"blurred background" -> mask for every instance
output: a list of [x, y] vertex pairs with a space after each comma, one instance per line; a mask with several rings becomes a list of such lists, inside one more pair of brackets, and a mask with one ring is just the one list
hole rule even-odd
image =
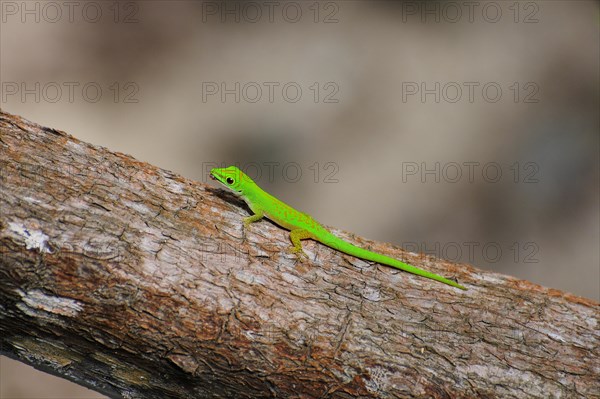
[[[246, 170], [262, 187], [326, 224], [412, 251], [471, 264], [600, 301], [599, 120], [599, 5], [596, 1], [454, 2], [331, 1], [265, 2], [161, 1], [1, 2], [0, 72], [2, 109], [46, 126], [63, 130], [82, 140], [128, 154], [197, 181], [206, 182], [209, 168], [235, 164]], [[6, 358], [0, 358], [0, 393], [3, 398], [94, 398], [103, 396], [42, 373]]]

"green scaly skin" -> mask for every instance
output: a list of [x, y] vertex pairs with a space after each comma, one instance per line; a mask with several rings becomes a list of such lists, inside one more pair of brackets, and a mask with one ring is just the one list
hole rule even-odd
[[410, 265], [393, 258], [377, 253], [369, 251], [353, 245], [334, 235], [309, 215], [296, 210], [263, 190], [249, 177], [234, 165], [227, 168], [216, 168], [211, 170], [211, 177], [224, 185], [242, 198], [255, 214], [244, 219], [245, 227], [266, 217], [282, 227], [290, 231], [290, 239], [293, 245], [291, 251], [301, 256], [305, 256], [300, 239], [312, 239], [332, 248], [352, 256], [393, 267], [461, 289], [466, 290], [462, 285], [438, 275]]

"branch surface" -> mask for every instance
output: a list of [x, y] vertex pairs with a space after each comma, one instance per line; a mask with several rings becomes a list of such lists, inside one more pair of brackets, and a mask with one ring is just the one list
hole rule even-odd
[[240, 201], [231, 195], [107, 149], [84, 143], [61, 131], [43, 127], [0, 110], [0, 353], [114, 397], [135, 398], [406, 398], [492, 397], [587, 398], [600, 397], [600, 362], [599, 303], [517, 279], [407, 252], [337, 231], [345, 239], [445, 276], [453, 276], [470, 289], [465, 292], [385, 266], [364, 262], [310, 241], [304, 245], [311, 261], [300, 263], [288, 251], [288, 233], [268, 222], [254, 223], [243, 238], [241, 219], [249, 214]]

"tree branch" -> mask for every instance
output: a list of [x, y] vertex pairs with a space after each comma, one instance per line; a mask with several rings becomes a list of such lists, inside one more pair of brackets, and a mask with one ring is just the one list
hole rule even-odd
[[470, 289], [465, 292], [387, 267], [358, 260], [310, 241], [305, 246], [311, 260], [300, 264], [288, 251], [287, 232], [265, 221], [251, 226], [243, 239], [240, 220], [249, 213], [235, 197], [118, 153], [84, 143], [62, 132], [34, 124], [16, 116], [0, 112], [0, 281], [1, 353], [114, 397], [290, 398], [519, 397], [600, 397], [600, 340], [598, 321], [599, 303], [513, 278], [410, 253], [338, 232], [349, 240], [445, 276], [453, 276]]

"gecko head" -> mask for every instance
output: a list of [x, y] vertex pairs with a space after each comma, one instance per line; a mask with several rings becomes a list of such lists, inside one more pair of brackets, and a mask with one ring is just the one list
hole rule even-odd
[[249, 177], [243, 173], [240, 169], [234, 166], [230, 166], [226, 168], [215, 168], [211, 169], [210, 176], [214, 180], [218, 181], [238, 195], [243, 194], [243, 190], [246, 184], [251, 181]]

